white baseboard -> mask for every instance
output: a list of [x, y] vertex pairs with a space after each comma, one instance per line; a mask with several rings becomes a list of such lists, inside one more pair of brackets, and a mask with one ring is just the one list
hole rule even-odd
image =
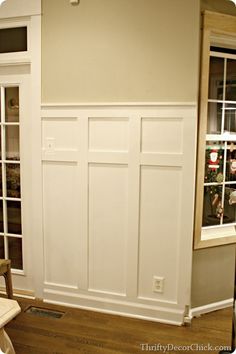
[[[19, 289], [14, 288], [13, 291], [13, 296], [18, 297], [20, 297], [30, 299], [34, 299], [36, 298], [34, 292], [29, 290], [25, 290]], [[0, 294], [8, 295], [6, 293], [6, 291], [5, 287], [0, 286]]]
[[189, 314], [191, 318], [199, 316], [203, 314], [211, 312], [222, 309], [233, 306], [233, 298], [232, 298], [213, 303], [208, 304], [203, 306], [196, 307], [191, 309]]
[[168, 324], [181, 326], [183, 325], [184, 315], [184, 309], [176, 308], [170, 308], [166, 307], [154, 306], [138, 303], [130, 301], [120, 301], [112, 299], [102, 298], [92, 296], [88, 294], [87, 295], [77, 294], [72, 294], [55, 290], [49, 289], [44, 289], [44, 295], [43, 300], [45, 303], [49, 303], [56, 304], [64, 306], [72, 307], [104, 313], [134, 318]]

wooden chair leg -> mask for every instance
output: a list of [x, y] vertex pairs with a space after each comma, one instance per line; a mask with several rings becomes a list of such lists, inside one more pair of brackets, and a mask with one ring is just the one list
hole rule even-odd
[[7, 271], [4, 275], [6, 287], [6, 291], [9, 299], [13, 299], [13, 289], [12, 285], [11, 268], [9, 263], [7, 266]]

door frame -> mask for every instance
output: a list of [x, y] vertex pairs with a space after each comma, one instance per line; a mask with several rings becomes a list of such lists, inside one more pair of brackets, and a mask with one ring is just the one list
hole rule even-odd
[[[21, 139], [27, 140], [28, 144], [23, 141], [21, 143], [26, 154], [26, 160], [22, 159], [23, 164], [28, 171], [22, 173], [23, 179], [27, 180], [28, 187], [23, 183], [23, 188], [27, 194], [21, 198], [25, 198], [26, 206], [22, 222], [26, 222], [26, 239], [23, 246], [26, 258], [25, 269], [25, 273], [30, 280], [19, 275], [13, 274], [13, 286], [15, 294], [29, 295], [42, 298], [43, 280], [43, 224], [42, 201], [41, 142], [41, 0], [25, 0], [22, 5], [22, 1], [16, 0], [10, 2], [6, 1], [1, 7], [0, 20], [0, 28], [27, 26], [28, 45], [27, 51], [15, 53], [0, 54], [0, 72], [3, 74], [5, 82], [10, 84], [9, 79], [13, 83], [28, 87], [27, 91], [28, 99], [27, 111], [28, 119], [24, 122], [26, 130], [22, 128]], [[30, 68], [28, 76], [26, 79], [24, 71], [27, 66]], [[8, 72], [11, 76], [11, 80], [8, 74]]]

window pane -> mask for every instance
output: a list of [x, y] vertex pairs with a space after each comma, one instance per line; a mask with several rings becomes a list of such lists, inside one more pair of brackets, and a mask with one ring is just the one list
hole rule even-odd
[[0, 29], [0, 53], [7, 53], [12, 52], [27, 51], [27, 27], [19, 27], [15, 28], [10, 28]]
[[236, 184], [232, 184], [234, 185], [226, 185], [225, 190], [225, 195], [224, 210], [224, 214], [223, 223], [232, 223], [236, 221]]
[[226, 170], [226, 181], [236, 181], [236, 143], [234, 142], [228, 142], [227, 145], [227, 151]]
[[226, 86], [226, 100], [235, 101], [236, 101], [236, 60], [231, 59], [227, 59], [227, 67]]
[[15, 198], [19, 198], [21, 197], [20, 186], [20, 165], [18, 164], [6, 164], [6, 171], [7, 191], [7, 197]]
[[222, 103], [209, 103], [208, 106], [208, 111], [207, 130], [207, 134], [221, 134], [221, 128], [223, 112], [222, 107]]
[[11, 267], [15, 269], [23, 269], [22, 252], [22, 239], [20, 238], [8, 237], [8, 245], [9, 259], [11, 259]]
[[206, 146], [205, 161], [205, 178], [204, 182], [207, 183], [214, 183], [212, 182], [222, 183], [223, 181], [223, 174], [224, 152], [224, 145], [221, 143], [211, 142], [207, 142]]
[[8, 122], [19, 122], [19, 88], [17, 87], [8, 87], [6, 88], [5, 89], [5, 121]]
[[224, 132], [227, 132], [231, 134], [236, 134], [236, 104], [226, 104], [224, 109], [225, 117], [224, 128]]
[[3, 259], [5, 258], [4, 243], [4, 237], [2, 236], [0, 236], [0, 258]]
[[7, 126], [5, 127], [6, 131], [6, 159], [9, 160], [18, 160], [20, 159], [19, 144], [19, 126]]
[[2, 233], [4, 232], [3, 217], [3, 202], [4, 201], [0, 200], [0, 232]]
[[220, 223], [222, 212], [222, 186], [205, 186], [204, 189], [204, 195], [203, 216], [203, 221], [202, 225], [204, 226], [219, 225]]
[[21, 226], [21, 203], [19, 202], [11, 201], [7, 201], [7, 209], [8, 227], [8, 233], [17, 234], [21, 235], [22, 231]]
[[223, 88], [224, 68], [224, 59], [222, 58], [210, 57], [209, 79], [209, 92], [208, 96], [210, 100], [211, 99], [223, 100]]

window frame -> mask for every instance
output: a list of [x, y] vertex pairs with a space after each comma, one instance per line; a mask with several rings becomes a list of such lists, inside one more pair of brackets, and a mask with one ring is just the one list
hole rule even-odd
[[210, 46], [216, 46], [236, 48], [236, 17], [212, 12], [204, 11], [202, 18], [202, 47], [201, 70], [199, 105], [198, 139], [197, 172], [196, 189], [195, 212], [194, 243], [194, 249], [198, 249], [234, 243], [236, 242], [236, 232], [232, 233], [232, 228], [230, 228], [230, 224], [221, 227], [221, 232], [216, 232], [217, 227], [209, 227], [206, 232], [206, 228], [202, 228], [203, 203], [204, 193], [205, 161], [205, 149], [207, 129], [208, 113], [208, 97], [209, 79], [210, 57]]

